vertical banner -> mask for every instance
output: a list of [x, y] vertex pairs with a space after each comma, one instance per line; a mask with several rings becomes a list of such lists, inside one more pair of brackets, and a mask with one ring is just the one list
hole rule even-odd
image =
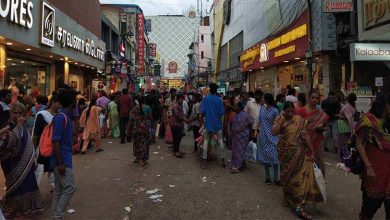
[[144, 57], [145, 53], [144, 48], [144, 17], [143, 13], [138, 13], [137, 16], [137, 45], [138, 47], [137, 52], [138, 50], [137, 57], [137, 67], [138, 65], [137, 72], [140, 77], [141, 76], [144, 74], [145, 66], [145, 62]]
[[150, 56], [154, 58], [156, 58], [157, 53], [156, 48], [156, 44], [154, 43], [149, 43]]

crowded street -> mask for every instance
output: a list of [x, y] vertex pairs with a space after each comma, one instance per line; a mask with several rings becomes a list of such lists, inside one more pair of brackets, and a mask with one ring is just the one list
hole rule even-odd
[[390, 220], [390, 86], [390, 45], [390, 0], [82, 0], [0, 0], [0, 220], [74, 220], [225, 219], [267, 220], [271, 219]]
[[[132, 144], [120, 145], [118, 140], [112, 139], [104, 139], [105, 154], [97, 154], [91, 150], [90, 154], [74, 156], [75, 181], [78, 188], [68, 208], [77, 211], [72, 214], [66, 213], [66, 219], [86, 220], [92, 219], [217, 219], [299, 219], [293, 217], [292, 210], [281, 206], [282, 192], [279, 186], [266, 186], [263, 181], [263, 172], [260, 166], [249, 162], [249, 168], [240, 174], [232, 175], [227, 168], [223, 169], [219, 166], [216, 160], [212, 161], [209, 169], [205, 170], [200, 169], [200, 160], [196, 155], [191, 153], [191, 135], [187, 135], [183, 140], [183, 150], [187, 153], [183, 159], [178, 159], [172, 156], [171, 151], [165, 143], [160, 140], [150, 148], [150, 159], [146, 168], [141, 168], [132, 163]], [[334, 154], [328, 153], [326, 157], [328, 174], [327, 179], [328, 200], [326, 204], [316, 207], [310, 207], [311, 212], [316, 215], [316, 219], [355, 219], [360, 207], [360, 182], [356, 176], [349, 175], [335, 166], [336, 162]], [[42, 184], [42, 195], [45, 207], [49, 207], [51, 200], [48, 182], [44, 180]], [[156, 194], [163, 195], [160, 202], [153, 202], [145, 191], [157, 189], [162, 189]], [[46, 209], [43, 215], [33, 219], [50, 219], [50, 209]], [[384, 213], [382, 209], [374, 219], [384, 219]], [[130, 208], [129, 212], [125, 210], [126, 206]], [[207, 181], [202, 181], [205, 176]]]

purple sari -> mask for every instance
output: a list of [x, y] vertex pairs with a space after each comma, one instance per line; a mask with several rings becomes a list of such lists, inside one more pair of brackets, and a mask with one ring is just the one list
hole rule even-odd
[[235, 115], [235, 116], [231, 122], [230, 130], [230, 134], [232, 142], [232, 158], [231, 162], [232, 164], [232, 168], [236, 168], [239, 169], [242, 165], [242, 163], [244, 159], [246, 148], [250, 140], [253, 118], [247, 113], [243, 111], [242, 111]]

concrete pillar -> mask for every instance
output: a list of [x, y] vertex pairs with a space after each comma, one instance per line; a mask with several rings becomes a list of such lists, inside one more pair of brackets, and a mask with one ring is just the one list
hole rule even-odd
[[7, 55], [6, 52], [6, 46], [0, 44], [0, 89], [4, 89], [5, 78], [6, 60]]
[[69, 64], [68, 62], [64, 62], [64, 82], [65, 84], [69, 84], [69, 67], [70, 69]]
[[52, 63], [50, 67], [49, 80], [49, 95], [54, 91], [55, 91], [56, 76], [55, 72], [56, 74], [56, 67], [54, 63], [53, 64]]

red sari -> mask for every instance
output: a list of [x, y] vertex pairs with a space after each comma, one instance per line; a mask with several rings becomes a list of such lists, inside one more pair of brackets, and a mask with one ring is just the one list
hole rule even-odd
[[364, 114], [357, 124], [355, 128], [355, 135], [362, 137], [362, 139], [366, 141], [365, 148], [367, 156], [374, 170], [376, 176], [374, 181], [366, 176], [366, 172], [363, 172], [362, 185], [362, 189], [369, 197], [373, 198], [390, 200], [390, 134], [386, 133], [383, 127], [384, 120], [376, 118], [374, 114], [368, 113]]
[[329, 117], [326, 113], [319, 109], [316, 109], [309, 112], [308, 108], [307, 107], [303, 107], [296, 110], [296, 114], [301, 116], [302, 117], [306, 120], [305, 126], [308, 134], [312, 141], [311, 141], [315, 155], [315, 161], [317, 165], [321, 170], [324, 176], [325, 174], [325, 166], [323, 158], [323, 149], [321, 146], [321, 142], [325, 139], [322, 133], [322, 132], [316, 130], [319, 128], [326, 128], [326, 124], [329, 118]]

